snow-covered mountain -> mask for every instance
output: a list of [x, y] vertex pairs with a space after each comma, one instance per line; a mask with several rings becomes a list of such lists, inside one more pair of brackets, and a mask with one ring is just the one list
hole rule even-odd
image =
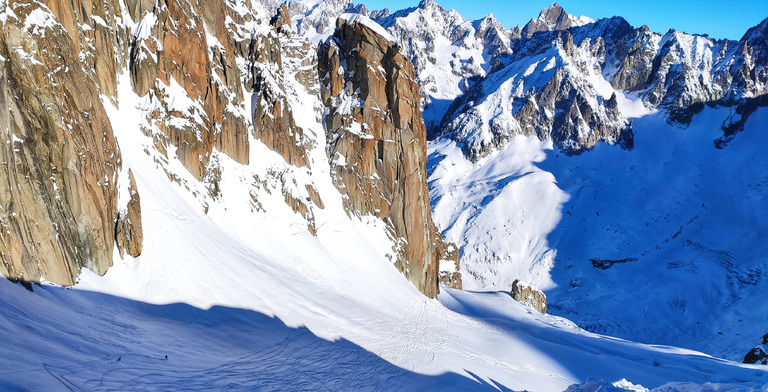
[[422, 90], [422, 105], [428, 127], [433, 128], [438, 126], [449, 104], [473, 84], [473, 80], [486, 75], [501, 56], [511, 53], [510, 45], [512, 38], [519, 35], [519, 30], [507, 30], [491, 15], [477, 21], [464, 20], [456, 11], [448, 11], [432, 0], [424, 0], [416, 7], [399, 11], [376, 20], [394, 36], [416, 68], [417, 78]]
[[[559, 258], [581, 258], [590, 272], [591, 260], [656, 259], [660, 256], [634, 255], [593, 256], [604, 251], [569, 254], [576, 251], [552, 243], [552, 237], [573, 220], [595, 212], [561, 211], [574, 196], [573, 191], [558, 187], [563, 172], [581, 173], [582, 166], [574, 162], [584, 159], [605, 159], [598, 153], [558, 161], [559, 172], [537, 163], [559, 153], [582, 153], [604, 142], [629, 150], [636, 148], [636, 138], [669, 143], [678, 132], [700, 133], [692, 123], [702, 124], [698, 118], [708, 118], [706, 136], [682, 142], [680, 146], [698, 142], [723, 150], [721, 159], [701, 152], [707, 161], [724, 160], [715, 171], [730, 179], [737, 153], [725, 151], [735, 135], [750, 124], [760, 133], [760, 122], [750, 118], [766, 103], [766, 20], [748, 31], [740, 41], [720, 40], [675, 31], [656, 33], [643, 26], [635, 29], [620, 17], [597, 20], [569, 15], [556, 3], [521, 28], [504, 29], [490, 16], [478, 21], [468, 21], [430, 1], [422, 1], [418, 6], [376, 18], [411, 56], [422, 91], [422, 105], [431, 135], [430, 187], [436, 222], [450, 240], [460, 245], [465, 286], [475, 289], [508, 289], [517, 277], [532, 281], [544, 288], [565, 287], [564, 283], [552, 281], [552, 274], [569, 264]], [[640, 340], [682, 344], [739, 360], [756, 339], [717, 339], [723, 329], [758, 336], [768, 327], [754, 319], [755, 331], [723, 326], [694, 338], [682, 328], [675, 335], [619, 313], [607, 312], [591, 304], [552, 309], [594, 330]], [[617, 204], [638, 193], [649, 202], [667, 206], [669, 195], [660, 191], [646, 196], [647, 185], [628, 182], [603, 191]], [[663, 230], [643, 223], [611, 239], [629, 242], [637, 236], [653, 237], [634, 244], [651, 249], [665, 241]], [[662, 312], [675, 295], [662, 289], [635, 313]], [[582, 175], [578, 188], [616, 176], [594, 166], [591, 176]], [[633, 153], [638, 165], [650, 168], [649, 163], [672, 159], [656, 153]], [[750, 307], [734, 299], [714, 306], [738, 313]], [[573, 289], [569, 295], [564, 291], [550, 291], [550, 295], [563, 296], [563, 302], [584, 302]], [[679, 177], [668, 165], [656, 170], [659, 179]], [[702, 197], [726, 200], [715, 186]], [[683, 250], [691, 247], [679, 235], [670, 241]], [[585, 235], [604, 237], [591, 221]], [[683, 157], [679, 165], [696, 165], [697, 158]], [[680, 315], [682, 325], [692, 322], [698, 316]], [[731, 288], [739, 299], [744, 296], [741, 289]], [[654, 132], [658, 140], [637, 134]], [[612, 320], [598, 323], [592, 321], [614, 315]], [[703, 188], [707, 179], [691, 180]], [[756, 274], [730, 272], [713, 276]], [[623, 285], [627, 291], [640, 290], [632, 285]], [[579, 272], [567, 280], [582, 280]], [[760, 171], [744, 175], [760, 178]], [[682, 302], [699, 301], [695, 295]], [[668, 130], [657, 134], [658, 127]]]
[[759, 185], [766, 174], [763, 154], [749, 146], [761, 144], [766, 102], [765, 43], [765, 21], [747, 32], [740, 41], [717, 40], [673, 31], [658, 35], [644, 27], [635, 29], [618, 16], [562, 31], [540, 32], [519, 40], [503, 66], [486, 76], [452, 104], [436, 141], [431, 145], [430, 180], [436, 222], [448, 239], [461, 247], [464, 285], [471, 290], [507, 289], [516, 278], [531, 281], [548, 292], [554, 313], [569, 317], [588, 329], [641, 341], [684, 345], [738, 361], [768, 328], [751, 301], [765, 290], [767, 263], [760, 250], [764, 247], [761, 235], [732, 237], [733, 233], [745, 230], [760, 232], [767, 222], [755, 211], [754, 199], [763, 199]]
[[[506, 278], [521, 278], [549, 291], [551, 310], [571, 316], [583, 326], [652, 342], [663, 328], [622, 307], [681, 322], [669, 341], [692, 347], [691, 340], [724, 331], [727, 337], [698, 348], [735, 358], [723, 345], [755, 347], [760, 323], [758, 293], [763, 283], [761, 258], [742, 262], [741, 226], [759, 230], [760, 214], [744, 222], [761, 197], [759, 145], [745, 139], [768, 115], [759, 105], [764, 74], [763, 27], [749, 31], [741, 64], [728, 100], [691, 117], [688, 134], [670, 125], [664, 103], [647, 105], [647, 95], [611, 87], [592, 40], [609, 41], [612, 23], [571, 17], [555, 4], [522, 28], [505, 29], [491, 16], [472, 22], [427, 0], [410, 10], [377, 12], [346, 1], [200, 0], [114, 0], [84, 3], [53, 0], [0, 0], [0, 125], [0, 261], [0, 284], [1, 388], [12, 390], [92, 389], [469, 390], [726, 389], [760, 387], [768, 382], [766, 367], [729, 362], [687, 349], [630, 342], [586, 331], [564, 318], [541, 314], [511, 298]], [[642, 166], [680, 180], [672, 190], [662, 184], [649, 188], [691, 208], [701, 199], [716, 205], [741, 192], [751, 195], [733, 206], [737, 214], [704, 211], [655, 254], [675, 255], [683, 238], [693, 251], [687, 257], [714, 257], [699, 267], [687, 259], [649, 267], [631, 253], [644, 243], [595, 254], [576, 229], [597, 230], [589, 202], [565, 209], [579, 189], [596, 189], [603, 223], [638, 219], [609, 196], [638, 197], [632, 176]], [[542, 110], [569, 100], [577, 112], [562, 124], [563, 134], [541, 131], [528, 138], [511, 132], [498, 142], [465, 150], [461, 140], [485, 140], [460, 127], [439, 128], [470, 112], [504, 114], [520, 96], [503, 94], [506, 77], [521, 83]], [[701, 288], [680, 293], [669, 288], [635, 301], [611, 295], [632, 290], [654, 292], [659, 282], [641, 278], [617, 292], [613, 282], [625, 282], [624, 267], [686, 279], [701, 276]], [[654, 222], [645, 234], [664, 233], [689, 216], [682, 213]], [[557, 154], [551, 140], [595, 148], [575, 157]], [[612, 119], [596, 137], [579, 140], [582, 124]], [[713, 143], [723, 132], [704, 125], [724, 122], [745, 130]], [[708, 323], [709, 330], [680, 339], [694, 320]], [[635, 142], [634, 151], [596, 143], [600, 140]], [[637, 213], [657, 207], [658, 198], [637, 200]], [[636, 109], [635, 139], [629, 139], [628, 107]], [[702, 189], [699, 198], [671, 197], [690, 187]], [[584, 223], [563, 228], [565, 210]], [[541, 112], [531, 111], [529, 122], [548, 125]], [[711, 170], [729, 186], [704, 181]], [[526, 57], [543, 60], [531, 69], [521, 67]], [[763, 254], [756, 230], [750, 250]], [[706, 222], [727, 222], [723, 229], [707, 229]], [[730, 160], [747, 169], [734, 177]], [[593, 268], [578, 262], [583, 257], [594, 257]], [[670, 299], [668, 314], [655, 304]], [[427, 143], [427, 126], [437, 140]], [[591, 233], [600, 245], [612, 243]]]

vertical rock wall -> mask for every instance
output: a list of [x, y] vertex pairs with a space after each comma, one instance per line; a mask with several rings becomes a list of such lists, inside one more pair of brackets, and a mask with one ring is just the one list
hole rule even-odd
[[[28, 281], [46, 280], [65, 285], [72, 285], [84, 266], [102, 275], [111, 266], [116, 216], [116, 176], [119, 154], [108, 118], [101, 102], [100, 93], [109, 94], [114, 91], [114, 56], [109, 51], [92, 57], [82, 50], [84, 45], [105, 46], [110, 39], [103, 34], [108, 27], [97, 28], [84, 35], [73, 18], [93, 21], [90, 12], [100, 8], [81, 5], [76, 10], [70, 2], [50, 2], [50, 8], [37, 0], [8, 1], [7, 17], [0, 31], [0, 273], [10, 278]], [[95, 66], [85, 72], [80, 59]]]
[[328, 110], [324, 120], [328, 139], [328, 152], [338, 189], [345, 195], [345, 205], [349, 211], [359, 214], [373, 214], [388, 223], [399, 246], [396, 265], [414, 285], [427, 296], [434, 297], [438, 292], [438, 275], [440, 259], [458, 259], [448, 254], [447, 247], [431, 219], [430, 201], [426, 184], [426, 131], [419, 104], [419, 88], [414, 79], [413, 65], [400, 53], [398, 46], [376, 31], [376, 26], [365, 17], [356, 17], [351, 23], [340, 17], [334, 36], [320, 47], [318, 57], [323, 101]]

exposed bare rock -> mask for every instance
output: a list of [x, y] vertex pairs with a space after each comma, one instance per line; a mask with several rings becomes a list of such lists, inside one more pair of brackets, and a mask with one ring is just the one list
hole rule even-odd
[[124, 0], [129, 14], [134, 21], [140, 20], [143, 15], [146, 11], [152, 12], [155, 6], [156, 2], [155, 0]]
[[210, 76], [216, 93], [216, 104], [210, 108], [206, 107], [206, 112], [213, 122], [216, 134], [215, 146], [219, 150], [240, 163], [249, 164], [248, 120], [245, 116], [247, 111], [231, 110], [240, 106], [244, 99], [241, 74], [237, 64], [239, 49], [238, 36], [227, 25], [226, 21], [240, 20], [241, 16], [225, 6], [225, 2], [215, 1], [197, 0], [197, 8], [208, 32], [216, 39], [215, 43], [208, 43], [210, 61], [212, 74]]
[[560, 30], [566, 30], [572, 27], [587, 24], [592, 22], [592, 20], [583, 16], [578, 18], [567, 13], [559, 4], [555, 3], [548, 8], [541, 11], [538, 18], [530, 20], [523, 28], [521, 33], [522, 37], [529, 39], [536, 33], [541, 32]]
[[445, 243], [440, 236], [439, 241], [438, 249], [441, 253], [440, 254], [439, 283], [443, 285], [457, 289], [463, 289], [462, 278], [460, 271], [460, 260], [458, 247], [451, 243]]
[[285, 200], [286, 204], [290, 206], [295, 212], [300, 214], [307, 222], [307, 228], [309, 232], [313, 235], [317, 235], [317, 231], [314, 214], [309, 206], [301, 200], [295, 197], [289, 193], [285, 193]]
[[748, 352], [744, 358], [743, 363], [752, 364], [760, 364], [764, 365], [768, 364], [768, 334], [763, 336], [762, 344], [757, 346]]
[[[200, 181], [204, 176], [214, 144], [223, 152], [241, 163], [248, 163], [248, 145], [246, 120], [240, 113], [231, 111], [230, 107], [237, 107], [243, 102], [239, 74], [236, 70], [235, 52], [236, 48], [234, 38], [227, 32], [223, 22], [231, 13], [222, 2], [201, 2], [193, 3], [187, 0], [172, 0], [151, 9], [140, 6], [138, 33], [133, 42], [130, 58], [130, 67], [134, 89], [139, 96], [153, 95], [162, 103], [158, 109], [150, 112], [149, 123], [154, 124], [162, 131], [165, 137], [160, 144], [176, 146], [175, 153], [187, 169]], [[184, 107], [171, 106], [167, 103], [180, 93], [187, 95], [195, 104]], [[205, 29], [207, 24], [213, 32], [217, 42], [210, 44]]]
[[276, 15], [271, 19], [270, 23], [273, 27], [275, 31], [279, 33], [291, 29], [291, 23], [290, 14], [287, 7], [285, 3], [283, 3], [278, 10]]
[[99, 85], [85, 72], [78, 56], [80, 52], [77, 29], [69, 18], [75, 13], [63, 2], [57, 10], [62, 16], [63, 25], [42, 3], [32, 0], [21, 0], [8, 3], [11, 10], [0, 31], [0, 108], [0, 176], [3, 184], [0, 188], [0, 273], [12, 279], [38, 282], [42, 279], [66, 285], [74, 283], [83, 266], [103, 275], [112, 262], [117, 199], [116, 174], [119, 154], [106, 113], [101, 103]]
[[344, 202], [348, 211], [362, 215], [371, 214], [382, 219], [390, 225], [400, 246], [396, 265], [415, 286], [430, 298], [438, 294], [438, 270], [441, 257], [447, 253], [441, 236], [432, 222], [429, 198], [426, 185], [426, 130], [419, 106], [419, 88], [414, 79], [413, 66], [400, 52], [381, 27], [365, 17], [355, 16], [350, 20], [339, 18], [334, 36], [319, 47], [319, 69], [321, 80], [323, 101], [329, 109], [324, 119], [328, 141], [328, 152], [337, 187], [345, 196]]
[[95, 82], [101, 93], [111, 98], [115, 97], [118, 59], [124, 60], [124, 54], [120, 50], [120, 41], [124, 42], [126, 35], [124, 30], [116, 26], [115, 18], [121, 18], [121, 7], [119, 1], [113, 0], [86, 2], [71, 0], [45, 0], [44, 2], [51, 11], [57, 20], [67, 31], [74, 44], [81, 54], [79, 58], [84, 72]]
[[309, 184], [306, 184], [305, 187], [309, 195], [310, 200], [314, 203], [314, 205], [318, 206], [318, 208], [323, 209], [325, 208], [324, 204], [319, 193], [315, 188], [315, 187]]
[[[283, 25], [279, 33], [272, 32], [267, 35], [260, 36], [252, 42], [250, 57], [252, 62], [253, 86], [253, 118], [255, 137], [260, 140], [269, 148], [278, 153], [290, 164], [301, 167], [309, 165], [308, 158], [306, 152], [310, 142], [304, 135], [303, 129], [296, 125], [292, 110], [286, 99], [284, 79], [286, 72], [283, 65], [283, 56], [314, 60], [314, 54], [308, 45], [291, 45], [289, 50], [283, 46], [280, 36], [293, 36], [290, 25]], [[307, 83], [309, 78], [316, 77], [314, 67], [310, 67], [301, 77]], [[281, 20], [279, 16], [272, 20], [277, 23]], [[288, 77], [295, 77], [303, 73], [299, 72]], [[288, 14], [282, 14], [285, 19]], [[299, 38], [294, 36], [294, 41]]]
[[512, 285], [511, 294], [515, 300], [526, 305], [542, 314], [546, 314], [547, 310], [547, 300], [546, 296], [542, 291], [528, 283], [519, 280], [515, 280]]
[[143, 234], [140, 197], [132, 171], [129, 169], [128, 173], [129, 179], [129, 185], [128, 189], [129, 199], [127, 205], [124, 209], [119, 212], [116, 228], [116, 242], [122, 258], [126, 252], [132, 257], [137, 257], [141, 254], [143, 245]]
[[768, 365], [768, 346], [761, 345], [752, 349], [744, 358], [743, 363], [750, 364], [757, 364]]

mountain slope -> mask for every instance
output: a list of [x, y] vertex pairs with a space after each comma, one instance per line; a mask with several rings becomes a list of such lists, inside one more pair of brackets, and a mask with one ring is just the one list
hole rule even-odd
[[[20, 0], [0, 3], [3, 34], [13, 37], [13, 24], [44, 37], [78, 40], [70, 64], [84, 69], [81, 88], [90, 88], [96, 111], [76, 112], [106, 121], [79, 122], [104, 133], [94, 148], [119, 146], [119, 154], [102, 156], [86, 148], [73, 162], [93, 156], [119, 162], [106, 177], [102, 238], [112, 245], [119, 229], [142, 237], [141, 252], [109, 246], [112, 254], [98, 260], [111, 268], [86, 265], [71, 276], [75, 288], [0, 281], [0, 335], [7, 346], [0, 353], [2, 389], [320, 389], [561, 390], [594, 377], [626, 388], [630, 382], [654, 388], [670, 383], [725, 383], [714, 388], [752, 388], [766, 383], [766, 369], [729, 362], [684, 349], [644, 345], [590, 333], [561, 318], [537, 314], [503, 292], [469, 293], [437, 285], [436, 262], [445, 258], [427, 204], [425, 124], [421, 117], [416, 75], [385, 31], [365, 17], [352, 15], [336, 20], [332, 11], [319, 15], [318, 22], [333, 18], [334, 31], [294, 32], [289, 6], [273, 1], [115, 1], [89, 22], [76, 18], [70, 2]], [[467, 167], [492, 161], [493, 155], [470, 164], [451, 140], [440, 141], [456, 155], [433, 164], [435, 173], [452, 159]], [[349, 10], [349, 3], [305, 1], [306, 10]], [[7, 44], [5, 54], [37, 67], [36, 58]], [[539, 139], [528, 139], [530, 160], [543, 160]], [[62, 24], [21, 22], [22, 11]], [[536, 234], [542, 236], [558, 221], [547, 221]], [[98, 50], [100, 39], [115, 45], [110, 50]], [[324, 43], [319, 53], [308, 36]], [[552, 173], [538, 178], [551, 187]], [[515, 178], [503, 178], [498, 186], [514, 184]], [[9, 134], [10, 145], [24, 151]], [[761, 119], [766, 114], [759, 110], [751, 117]], [[139, 202], [141, 222], [134, 221]], [[469, 24], [482, 31], [484, 22]], [[522, 158], [526, 170], [535, 166]], [[510, 147], [524, 139], [509, 139]]]
[[431, 146], [430, 180], [436, 224], [445, 228], [445, 237], [461, 246], [464, 286], [471, 290], [488, 289], [507, 290], [515, 279], [529, 280], [548, 292], [551, 313], [565, 315], [591, 330], [646, 342], [681, 345], [739, 361], [766, 329], [758, 299], [768, 283], [761, 230], [765, 219], [759, 211], [764, 195], [765, 160], [761, 150], [766, 109], [760, 109], [746, 122], [745, 130], [724, 149], [718, 149], [713, 142], [723, 131], [710, 125], [722, 123], [729, 113], [727, 109], [705, 109], [685, 130], [668, 125], [661, 113], [635, 120], [635, 149], [630, 152], [608, 146], [598, 146], [595, 150], [576, 157], [565, 156], [535, 138], [514, 139], [502, 150], [472, 165], [450, 141]]
[[[508, 290], [515, 279], [529, 280], [548, 291], [554, 314], [565, 315], [590, 330], [645, 342], [682, 345], [740, 361], [768, 327], [753, 311], [762, 308], [750, 299], [763, 289], [765, 264], [760, 236], [745, 235], [739, 241], [729, 240], [733, 231], [760, 231], [765, 224], [759, 214], [751, 214], [755, 199], [761, 199], [762, 155], [746, 146], [762, 144], [762, 112], [765, 106], [763, 42], [753, 37], [763, 36], [765, 22], [751, 29], [741, 41], [719, 41], [672, 31], [662, 34], [633, 28], [618, 16], [562, 31], [539, 32], [519, 41], [504, 66], [491, 73], [454, 102], [444, 120], [442, 134], [430, 147], [430, 186], [436, 223], [447, 239], [461, 247], [464, 284], [469, 289]], [[603, 145], [600, 141], [619, 144], [629, 151]], [[692, 284], [709, 288], [707, 292], [686, 288]]]

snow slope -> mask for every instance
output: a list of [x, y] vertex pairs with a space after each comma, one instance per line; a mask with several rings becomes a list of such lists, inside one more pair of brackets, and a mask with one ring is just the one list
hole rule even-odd
[[768, 110], [762, 108], [748, 120], [746, 130], [721, 151], [713, 142], [723, 134], [718, 127], [731, 112], [727, 108], [703, 110], [685, 130], [668, 125], [662, 113], [635, 119], [635, 147], [632, 152], [603, 144], [579, 156], [565, 156], [537, 138], [516, 137], [508, 147], [472, 165], [452, 142], [442, 141], [431, 145], [430, 184], [436, 223], [461, 249], [465, 289], [508, 290], [515, 279], [529, 280], [548, 293], [550, 312], [567, 317], [589, 330], [639, 341], [688, 347], [739, 361], [768, 329], [762, 296], [768, 286], [768, 260], [765, 239], [768, 216], [764, 212], [768, 160], [762, 150], [767, 137], [762, 128], [768, 118]]

